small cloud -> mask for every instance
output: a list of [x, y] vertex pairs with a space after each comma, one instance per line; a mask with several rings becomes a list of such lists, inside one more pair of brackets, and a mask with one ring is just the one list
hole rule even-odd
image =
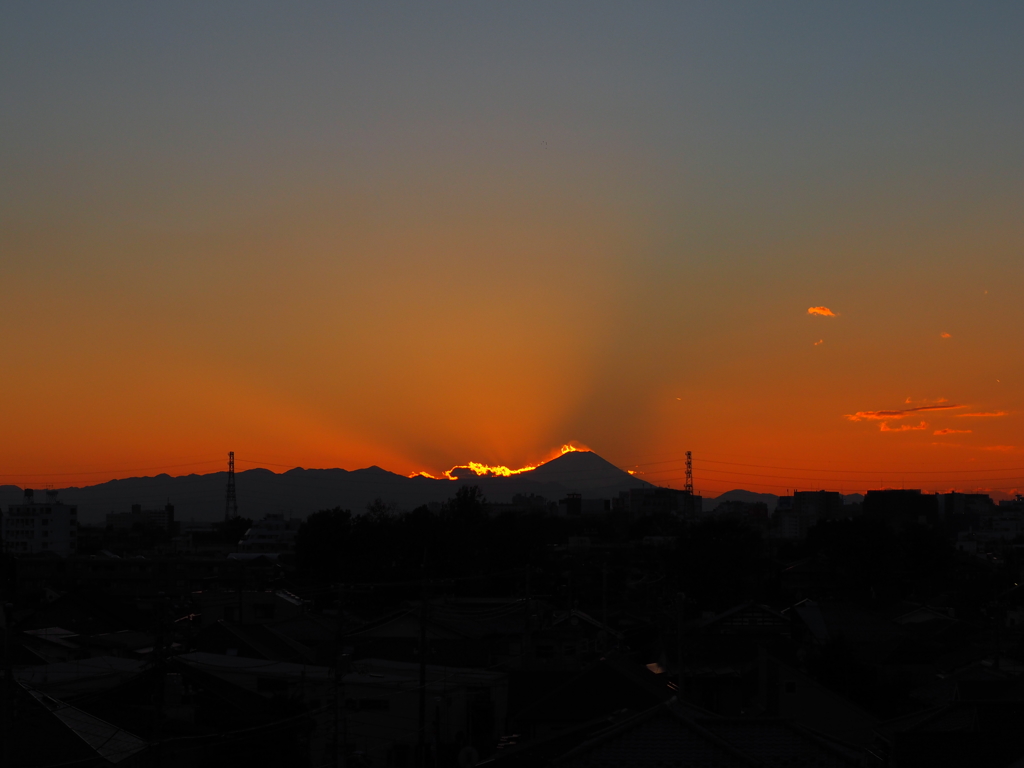
[[818, 346], [823, 344], [824, 342], [824, 341], [820, 339], [816, 342], [814, 342], [814, 346]]
[[838, 315], [828, 308], [823, 306], [814, 306], [807, 309], [808, 314], [829, 317], [835, 317]]
[[963, 434], [967, 434], [972, 433], [972, 430], [960, 430], [948, 428], [945, 428], [934, 431], [933, 435]]
[[1009, 415], [1009, 412], [1003, 411], [996, 411], [992, 412], [976, 412], [960, 414], [955, 414], [959, 418], [990, 418], [1003, 417]]
[[919, 426], [903, 425], [896, 427], [889, 427], [887, 422], [883, 421], [880, 425], [880, 431], [885, 432], [893, 432], [916, 431], [924, 430], [928, 428], [928, 424], [922, 421]]
[[851, 421], [874, 420], [880, 421], [887, 420], [897, 420], [918, 412], [947, 410], [963, 408], [968, 406], [955, 404], [933, 404], [898, 410], [862, 411], [852, 414], [848, 414], [844, 417]]
[[1016, 446], [1008, 445], [996, 445], [992, 446], [986, 446], [982, 447], [982, 450], [1011, 453], [1017, 451]]
[[944, 339], [948, 339], [951, 338], [951, 334], [947, 332], [943, 332], [940, 334], [940, 338]]

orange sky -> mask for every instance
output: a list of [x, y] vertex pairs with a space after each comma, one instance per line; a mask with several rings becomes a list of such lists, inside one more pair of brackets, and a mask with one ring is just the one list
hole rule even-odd
[[541, 29], [526, 11], [478, 9], [458, 15], [409, 8], [392, 16], [311, 4], [303, 13], [140, 9], [122, 13], [87, 7], [46, 14], [30, 6], [7, 12], [0, 27], [5, 102], [13, 106], [0, 138], [0, 355], [0, 482], [62, 486], [140, 474], [216, 471], [234, 449], [240, 467], [384, 467], [402, 473], [441, 471], [471, 461], [522, 468], [574, 441], [654, 482], [682, 486], [682, 454], [693, 450], [697, 489], [710, 496], [737, 486], [769, 492], [825, 487], [849, 492], [887, 486], [1004, 490], [1024, 488], [1024, 253], [1021, 110], [1006, 94], [1020, 92], [1019, 15], [1011, 9], [922, 20], [892, 9], [778, 11], [655, 6], [634, 15], [549, 13]]

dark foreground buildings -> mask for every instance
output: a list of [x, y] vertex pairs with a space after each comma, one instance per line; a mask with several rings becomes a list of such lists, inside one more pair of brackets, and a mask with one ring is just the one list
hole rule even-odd
[[174, 521], [173, 508], [116, 512], [98, 529], [71, 523], [75, 515], [55, 497], [29, 498], [4, 513], [2, 762], [4, 766], [419, 766], [1012, 766], [1024, 758], [1024, 502], [994, 503], [985, 495], [871, 491], [856, 505], [823, 490], [783, 497], [771, 515], [765, 503], [730, 502], [710, 511], [677, 492], [637, 494], [603, 502], [571, 497], [560, 503], [533, 497], [491, 507], [473, 488], [462, 488], [449, 503], [399, 514], [380, 503], [364, 514], [325, 509], [300, 524], [279, 517], [204, 525]]

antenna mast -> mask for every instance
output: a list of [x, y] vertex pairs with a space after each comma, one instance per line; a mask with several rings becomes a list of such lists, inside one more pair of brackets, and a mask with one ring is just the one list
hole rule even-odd
[[688, 450], [686, 453], [684, 497], [685, 510], [686, 516], [690, 519], [694, 518], [695, 509], [694, 494], [692, 472], [692, 452]]
[[234, 459], [234, 451], [229, 452], [228, 473], [226, 492], [225, 515], [225, 522], [238, 516], [235, 482]]

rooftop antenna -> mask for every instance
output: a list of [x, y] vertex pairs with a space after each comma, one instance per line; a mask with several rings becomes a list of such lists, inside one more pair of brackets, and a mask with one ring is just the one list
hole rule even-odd
[[225, 516], [225, 522], [233, 518], [237, 518], [238, 514], [235, 483], [234, 458], [234, 451], [229, 452], [228, 475], [226, 491]]

